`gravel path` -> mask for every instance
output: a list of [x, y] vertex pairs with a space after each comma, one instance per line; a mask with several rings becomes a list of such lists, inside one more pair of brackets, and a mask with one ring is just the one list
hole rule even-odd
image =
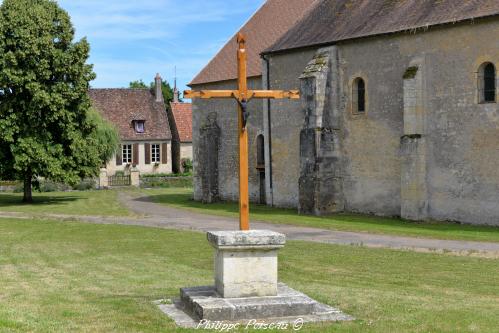
[[[405, 249], [423, 252], [451, 252], [457, 254], [482, 256], [499, 258], [499, 243], [431, 239], [353, 232], [327, 230], [307, 227], [259, 222], [252, 222], [252, 229], [263, 229], [277, 231], [285, 234], [289, 240], [296, 240], [335, 244], [352, 245], [381, 248]], [[0, 212], [0, 217], [10, 217], [23, 218], [40, 217], [75, 220], [92, 223], [135, 225], [172, 229], [197, 231], [201, 232], [223, 230], [234, 230], [238, 228], [238, 219], [202, 214], [158, 204], [150, 201], [147, 196], [135, 196], [131, 193], [121, 192], [118, 197], [121, 203], [138, 216], [136, 217], [115, 217], [81, 216], [52, 214], [40, 216], [21, 213]]]

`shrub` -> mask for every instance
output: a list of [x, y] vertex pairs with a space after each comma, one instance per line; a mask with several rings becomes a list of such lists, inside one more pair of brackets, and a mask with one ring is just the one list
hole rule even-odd
[[39, 191], [40, 192], [61, 192], [68, 191], [72, 189], [69, 185], [63, 183], [59, 183], [49, 180], [38, 180], [38, 181], [34, 183], [35, 189]]
[[161, 187], [159, 188], [181, 187], [188, 188], [193, 186], [191, 177], [145, 177], [141, 179], [141, 187], [146, 188]]
[[14, 193], [23, 193], [24, 191], [24, 185], [22, 183], [18, 183], [13, 190]]
[[72, 189], [79, 191], [86, 191], [91, 190], [96, 188], [96, 181], [93, 179], [85, 179], [76, 185], [72, 187], [74, 188]]
[[20, 182], [18, 181], [3, 180], [1, 181], [0, 182], [0, 186], [16, 186], [20, 184]]
[[181, 168], [182, 166], [183, 173], [190, 173], [193, 169], [193, 165], [191, 160], [187, 158], [186, 159], [182, 159], [181, 164]]
[[170, 173], [153, 173], [151, 174], [141, 174], [140, 177], [143, 178], [170, 178], [185, 177], [189, 177], [193, 175], [189, 173], [182, 173], [178, 174]]

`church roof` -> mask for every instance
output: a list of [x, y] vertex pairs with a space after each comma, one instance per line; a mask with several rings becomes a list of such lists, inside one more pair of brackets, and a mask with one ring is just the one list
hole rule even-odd
[[[264, 4], [238, 32], [242, 32], [245, 35], [248, 55], [248, 77], [261, 76], [261, 62], [260, 53], [271, 45], [276, 41], [307, 13], [319, 0], [267, 0]], [[237, 66], [236, 62], [237, 42], [237, 32], [200, 72], [192, 81], [189, 85], [193, 85], [230, 80], [237, 78]]]
[[340, 41], [357, 38], [424, 28], [435, 25], [448, 24], [490, 16], [499, 15], [499, 0], [493, 0], [360, 0], [323, 0], [312, 9], [306, 17], [293, 27], [268, 49], [263, 53], [270, 53], [305, 47], [331, 44]]
[[[93, 107], [103, 115], [103, 117], [115, 125], [118, 130], [122, 140], [171, 140], [171, 134], [164, 102], [156, 102], [154, 94], [148, 89], [90, 89], [89, 92]], [[144, 121], [145, 129], [144, 133], [136, 133], [133, 123], [135, 121]]]
[[178, 133], [180, 142], [192, 142], [192, 103], [176, 103], [172, 102], [170, 104], [173, 116]]

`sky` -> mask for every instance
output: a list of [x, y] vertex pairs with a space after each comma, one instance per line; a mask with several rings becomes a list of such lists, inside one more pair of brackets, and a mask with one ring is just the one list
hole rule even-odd
[[158, 72], [173, 85], [176, 67], [178, 89], [182, 91], [185, 87], [229, 39], [251, 16], [265, 1], [261, 0], [190, 0], [186, 1], [170, 0], [58, 0], [59, 5], [69, 12], [76, 31], [76, 39], [87, 37], [92, 49], [89, 63], [93, 64], [97, 79], [90, 84], [95, 88], [111, 88], [128, 87], [129, 82], [141, 79], [148, 84], [153, 81], [154, 76]]

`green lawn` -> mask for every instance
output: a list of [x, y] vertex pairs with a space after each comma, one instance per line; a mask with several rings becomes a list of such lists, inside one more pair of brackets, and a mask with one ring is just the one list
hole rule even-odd
[[[443, 239], [451, 239], [475, 241], [482, 241], [499, 242], [499, 227], [483, 227], [450, 223], [415, 223], [393, 218], [386, 218], [358, 215], [338, 215], [323, 217], [306, 216], [297, 214], [296, 210], [272, 208], [264, 205], [251, 205], [251, 220], [263, 221], [275, 223], [289, 224], [335, 230], [377, 233]], [[152, 198], [155, 202], [202, 213], [232, 217], [238, 217], [238, 203], [226, 203], [204, 204], [192, 200], [192, 189], [178, 188], [143, 190], [142, 193], [146, 194]]]
[[[152, 304], [154, 300], [178, 295], [179, 287], [211, 284], [212, 280], [212, 251], [203, 234], [127, 226], [82, 224], [74, 222], [57, 222], [33, 220], [0, 219], [0, 332], [176, 332], [175, 325]], [[355, 322], [306, 326], [301, 332], [491, 332], [499, 328], [499, 260], [480, 258], [417, 253], [400, 251], [297, 242], [289, 242], [280, 255], [280, 280], [323, 302], [336, 306], [357, 318]]]
[[[297, 215], [296, 210], [272, 208], [264, 205], [251, 205], [251, 219], [268, 222], [306, 226], [326, 229], [348, 231], [363, 232], [443, 239], [450, 239], [499, 242], [499, 227], [482, 227], [449, 223], [417, 223], [391, 218], [386, 218], [358, 215], [339, 215], [320, 217]], [[27, 205], [21, 203], [22, 194], [0, 193], [0, 211], [21, 212], [33, 214], [99, 215], [104, 216], [127, 216], [131, 214], [128, 210], [121, 205], [117, 199], [118, 191], [114, 190], [103, 191], [34, 193], [35, 204]], [[209, 205], [192, 201], [192, 188], [172, 188], [145, 190], [126, 189], [126, 191], [140, 195], [147, 194], [154, 202], [201, 213], [232, 217], [238, 217], [238, 205], [234, 203], [218, 203]]]
[[33, 193], [34, 204], [24, 204], [21, 202], [22, 198], [22, 194], [12, 193], [0, 193], [0, 211], [17, 212], [21, 212], [35, 214], [58, 214], [81, 215], [118, 216], [125, 216], [129, 215], [128, 210], [121, 206], [117, 199], [117, 191], [110, 190], [108, 191], [86, 191], [38, 193]]

